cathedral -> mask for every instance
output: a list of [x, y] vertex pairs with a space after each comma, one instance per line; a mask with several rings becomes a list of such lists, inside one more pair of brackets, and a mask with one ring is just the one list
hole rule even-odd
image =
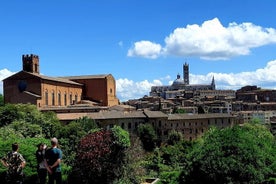
[[171, 98], [175, 98], [178, 96], [183, 96], [184, 93], [188, 91], [210, 90], [215, 90], [215, 83], [214, 76], [211, 83], [212, 84], [190, 84], [189, 81], [189, 64], [185, 63], [183, 66], [183, 78], [182, 80], [180, 74], [178, 74], [176, 79], [173, 81], [172, 85], [162, 86], [153, 86], [151, 87], [150, 96], [157, 96], [161, 97], [165, 99]]

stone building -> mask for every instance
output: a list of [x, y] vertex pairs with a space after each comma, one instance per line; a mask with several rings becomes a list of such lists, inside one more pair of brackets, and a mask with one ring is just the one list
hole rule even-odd
[[189, 81], [189, 66], [186, 62], [183, 66], [183, 78], [182, 80], [180, 74], [178, 74], [176, 79], [174, 80], [172, 85], [158, 86], [153, 86], [151, 87], [150, 96], [157, 96], [161, 97], [165, 99], [172, 98], [176, 98], [177, 96], [181, 96], [185, 95], [185, 92], [188, 91], [210, 90], [215, 90], [215, 81], [213, 76], [211, 83], [212, 84], [190, 84]]
[[92, 112], [84, 113], [57, 113], [57, 117], [61, 120], [59, 121], [66, 123], [82, 117], [87, 117], [92, 119], [99, 125], [104, 128], [108, 129], [116, 125], [120, 126], [129, 132], [136, 132], [139, 125], [147, 123], [152, 124], [159, 138], [163, 140], [167, 139], [170, 132], [174, 130], [182, 133], [185, 140], [194, 140], [198, 138], [204, 134], [208, 129], [212, 127], [223, 128], [232, 126], [237, 123], [235, 116], [228, 114], [167, 114], [160, 111], [152, 111], [144, 109], [145, 110], [123, 111], [117, 110], [103, 111], [91, 113]]
[[276, 90], [270, 89], [262, 89], [256, 86], [245, 86], [238, 90], [237, 89], [236, 95], [236, 99], [239, 100], [246, 102], [276, 102]]
[[39, 57], [36, 55], [22, 55], [23, 70], [3, 80], [4, 103], [28, 103], [36, 105], [38, 108], [61, 107], [65, 107], [76, 104], [90, 101], [99, 106], [109, 106], [118, 105], [119, 101], [116, 96], [116, 83], [114, 78], [111, 74], [101, 75], [80, 76], [64, 77], [49, 77], [40, 74], [39, 61]]
[[159, 136], [166, 139], [169, 134], [172, 130], [175, 130], [182, 133], [184, 139], [189, 140], [194, 140], [202, 136], [209, 128], [214, 127], [221, 128], [230, 127], [237, 123], [234, 116], [227, 114], [219, 114], [213, 113], [211, 114], [168, 114], [167, 118], [159, 121], [159, 122], [154, 124], [154, 126]]
[[247, 123], [254, 120], [254, 119], [259, 121], [260, 124], [269, 125], [272, 118], [276, 117], [276, 111], [264, 111], [261, 110], [257, 111], [240, 111], [236, 113], [237, 117], [242, 125], [242, 123]]

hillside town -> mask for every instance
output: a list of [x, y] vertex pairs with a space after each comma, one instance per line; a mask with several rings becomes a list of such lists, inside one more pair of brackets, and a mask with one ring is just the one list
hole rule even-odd
[[276, 184], [276, 28], [275, 13], [276, 1], [268, 0], [257, 1], [221, 0], [183, 0], [161, 1], [136, 0], [132, 1], [30, 1], [1, 1], [1, 21], [0, 104], [0, 184]]
[[271, 130], [274, 134], [276, 130], [276, 90], [268, 89], [262, 89], [257, 86], [245, 86], [237, 90], [228, 90], [216, 89], [215, 80], [215, 76], [210, 80], [210, 84], [189, 84], [189, 63], [183, 64], [183, 78], [178, 74], [172, 85], [162, 86], [152, 86], [150, 93], [139, 99], [131, 99], [125, 102], [120, 102], [116, 96], [116, 82], [112, 74], [59, 77], [52, 77], [41, 75], [39, 65], [39, 56], [32, 54], [22, 56], [22, 70], [3, 80], [4, 103], [27, 103], [36, 105], [41, 112], [52, 111], [56, 113], [59, 120], [65, 124], [82, 117], [89, 117], [102, 127], [111, 128], [115, 125], [119, 125], [124, 129], [130, 132], [135, 131], [139, 124], [149, 123], [153, 125], [157, 134], [160, 138], [165, 140], [172, 130], [181, 132], [186, 140], [194, 140], [204, 134], [210, 127], [215, 126], [221, 128], [256, 120], [270, 127]]

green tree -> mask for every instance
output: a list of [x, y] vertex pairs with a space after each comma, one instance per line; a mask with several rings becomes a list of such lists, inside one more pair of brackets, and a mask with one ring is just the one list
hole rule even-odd
[[187, 112], [186, 111], [185, 109], [175, 108], [173, 113], [179, 114], [183, 114]]
[[188, 165], [187, 156], [191, 151], [193, 147], [193, 142], [182, 140], [179, 141], [171, 145], [167, 144], [163, 144], [159, 149], [157, 147], [154, 151], [154, 154], [150, 154], [152, 155], [147, 159], [147, 168], [153, 171], [149, 173], [158, 173], [155, 175], [151, 175], [151, 176], [160, 178], [161, 183], [167, 184], [168, 183], [172, 184], [175, 183], [179, 183], [179, 177], [182, 170], [184, 170], [185, 171]]
[[275, 175], [276, 167], [276, 150], [275, 139], [266, 127], [256, 124], [246, 124], [242, 126], [235, 126], [231, 128], [219, 129], [212, 128], [195, 147], [189, 156], [190, 160], [190, 167], [185, 169], [185, 171], [190, 170], [186, 178], [183, 170], [181, 182], [186, 183], [261, 183], [267, 180], [270, 176]]
[[138, 127], [138, 135], [141, 140], [143, 144], [144, 149], [147, 151], [153, 151], [155, 149], [157, 141], [157, 136], [155, 131], [152, 125], [150, 124], [140, 124]]
[[4, 104], [4, 98], [2, 94], [0, 94], [0, 106], [3, 106]]
[[71, 122], [65, 126], [61, 126], [59, 130], [58, 131], [58, 137], [60, 137], [59, 141], [62, 146], [63, 153], [65, 156], [63, 161], [68, 164], [71, 165], [73, 164], [75, 156], [76, 156], [76, 152], [79, 142], [81, 138], [88, 134], [88, 132], [99, 127], [97, 125], [92, 119], [86, 117], [82, 117], [84, 118], [81, 118]]
[[[24, 168], [24, 172], [26, 176], [26, 183], [34, 183], [36, 182], [37, 174], [37, 169], [36, 171], [37, 166], [37, 162], [35, 157], [35, 153], [37, 149], [37, 145], [42, 142], [44, 143], [48, 143], [50, 141], [49, 140], [42, 138], [21, 138], [11, 137], [8, 139], [4, 139], [0, 138], [0, 154], [1, 158], [6, 155], [10, 150], [11, 152], [11, 147], [12, 143], [17, 142], [19, 145], [19, 152], [22, 154], [26, 161], [26, 167]], [[6, 169], [1, 163], [0, 168], [0, 176], [3, 177], [6, 170]], [[0, 178], [1, 182], [1, 183], [6, 180], [4, 178]]]
[[124, 166], [123, 172], [121, 177], [116, 181], [114, 181], [114, 184], [138, 184], [142, 183], [143, 179], [146, 175], [146, 170], [144, 166], [145, 159], [146, 153], [142, 146], [141, 140], [135, 134], [131, 134], [130, 136], [130, 140], [131, 142], [130, 146], [126, 151], [125, 156], [126, 154], [126, 163]]
[[5, 129], [10, 128], [14, 130], [15, 131], [17, 135], [21, 135], [24, 137], [22, 138], [33, 137], [43, 137], [42, 131], [42, 127], [40, 125], [28, 123], [22, 120], [15, 120], [10, 124], [2, 128]]
[[19, 110], [18, 109], [16, 105], [12, 104], [7, 104], [4, 106], [0, 107], [0, 127], [10, 124], [11, 122], [17, 119], [21, 119], [21, 115]]
[[57, 136], [60, 129], [61, 129], [61, 125], [55, 113], [53, 112], [48, 112], [42, 113], [44, 112], [39, 111], [35, 105], [27, 104], [7, 104], [4, 106], [0, 107], [0, 127], [2, 127], [11, 124], [16, 121], [19, 122], [25, 122], [34, 125], [36, 124], [42, 128], [42, 134], [47, 138], [54, 137], [52, 136]]
[[178, 132], [174, 130], [173, 130], [169, 133], [167, 142], [169, 145], [173, 145], [179, 142], [183, 139], [183, 136], [181, 132]]

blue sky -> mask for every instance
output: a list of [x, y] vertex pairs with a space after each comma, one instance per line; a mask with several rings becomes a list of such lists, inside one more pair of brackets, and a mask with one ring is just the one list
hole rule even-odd
[[[118, 98], [122, 101], [142, 97], [149, 94], [150, 87], [154, 85], [170, 85], [178, 73], [182, 76], [182, 66], [186, 61], [190, 65], [190, 84], [203, 84], [210, 83], [214, 75], [217, 89], [238, 89], [245, 85], [256, 85], [263, 88], [276, 89], [276, 16], [275, 11], [276, 1], [270, 0], [255, 1], [247, 0], [163, 0], [156, 1], [142, 0], [54, 0], [47, 1], [37, 0], [15, 0], [11, 1], [3, 0], [0, 4], [0, 76], [1, 80], [22, 69], [21, 55], [26, 54], [35, 54], [40, 56], [40, 72], [44, 75], [56, 77], [61, 76], [105, 74], [112, 74], [116, 80]], [[0, 83], [0, 93], [4, 92]]]

